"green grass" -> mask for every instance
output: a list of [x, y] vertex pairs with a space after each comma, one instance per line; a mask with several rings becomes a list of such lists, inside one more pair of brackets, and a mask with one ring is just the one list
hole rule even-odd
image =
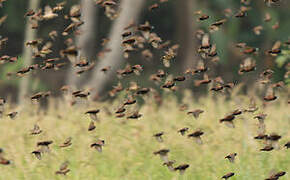
[[[276, 132], [283, 136], [280, 141], [281, 149], [270, 152], [262, 152], [258, 151], [264, 145], [252, 138], [256, 133], [257, 120], [253, 119], [254, 114], [247, 113], [237, 117], [235, 129], [228, 128], [224, 124], [220, 124], [218, 120], [237, 108], [248, 108], [248, 98], [239, 96], [241, 102], [235, 104], [236, 98], [226, 102], [222, 97], [213, 99], [212, 97], [202, 98], [197, 102], [191, 98], [184, 98], [184, 102], [189, 104], [190, 110], [200, 108], [206, 110], [197, 120], [183, 112], [178, 110], [179, 106], [174, 97], [167, 97], [159, 108], [150, 98], [145, 99], [147, 105], [141, 107], [140, 112], [143, 116], [138, 120], [119, 119], [105, 113], [104, 107], [108, 107], [112, 112], [121, 101], [116, 101], [111, 104], [91, 104], [87, 106], [81, 106], [71, 107], [60, 103], [58, 108], [53, 107], [53, 102], [45, 114], [36, 114], [37, 105], [28, 106], [22, 110], [15, 120], [10, 120], [7, 116], [0, 120], [0, 145], [5, 151], [5, 158], [12, 160], [12, 164], [7, 166], [0, 165], [0, 180], [41, 179], [66, 179], [75, 180], [79, 179], [124, 180], [150, 180], [169, 179], [192, 180], [198, 179], [206, 180], [219, 179], [225, 174], [232, 171], [236, 173], [232, 180], [259, 180], [267, 178], [272, 170], [288, 172], [282, 179], [289, 179], [290, 167], [290, 151], [281, 146], [290, 139], [290, 131], [289, 106], [282, 98], [263, 109], [259, 101], [260, 109], [257, 113], [262, 112], [267, 113], [266, 124], [268, 133]], [[169, 158], [176, 160], [176, 165], [183, 163], [191, 164], [182, 177], [176, 172], [172, 172], [162, 165], [162, 161], [158, 156], [154, 156], [153, 152], [162, 148], [170, 148]], [[200, 127], [205, 133], [203, 137], [204, 144], [199, 146], [193, 140], [178, 134], [176, 130], [186, 126], [190, 128], [190, 132]], [[37, 160], [31, 153], [36, 147], [36, 142], [42, 140], [53, 140], [54, 142], [51, 146], [51, 152], [44, 154], [42, 160]], [[88, 132], [89, 117], [83, 114], [87, 109], [101, 108], [100, 116], [101, 121], [93, 132]], [[102, 154], [91, 148], [89, 143], [93, 143], [97, 136], [106, 142]], [[69, 161], [70, 172], [65, 176], [54, 174], [65, 159]], [[29, 135], [29, 131], [36, 122], [44, 132], [39, 135], [33, 136]], [[234, 164], [229, 163], [224, 157], [231, 152], [237, 152], [238, 156]], [[65, 148], [57, 147], [69, 136], [73, 137], [72, 146]], [[151, 135], [161, 131], [165, 132], [163, 144], [158, 142]], [[129, 111], [135, 108], [130, 106]]]

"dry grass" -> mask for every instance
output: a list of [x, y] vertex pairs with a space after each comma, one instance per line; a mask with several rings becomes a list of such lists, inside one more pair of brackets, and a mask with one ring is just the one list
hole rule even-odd
[[[168, 97], [165, 104], [160, 107], [151, 102], [141, 108], [140, 112], [144, 116], [138, 120], [132, 120], [118, 119], [105, 113], [104, 106], [111, 110], [117, 107], [117, 101], [112, 104], [92, 104], [87, 107], [80, 106], [74, 107], [69, 107], [63, 104], [57, 108], [50, 107], [46, 115], [34, 114], [36, 106], [30, 106], [23, 109], [15, 120], [11, 120], [7, 117], [0, 120], [1, 146], [5, 151], [5, 157], [14, 161], [8, 166], [0, 165], [1, 178], [6, 180], [25, 179], [103, 179], [129, 180], [154, 179], [201, 179], [205, 180], [220, 179], [222, 175], [231, 171], [237, 173], [232, 179], [258, 180], [266, 178], [272, 170], [282, 170], [288, 172], [282, 179], [290, 179], [290, 151], [281, 146], [290, 139], [290, 130], [289, 105], [281, 98], [264, 109], [260, 108], [257, 113], [262, 111], [268, 114], [266, 121], [267, 133], [276, 132], [283, 136], [280, 141], [281, 149], [270, 152], [262, 152], [258, 150], [264, 145], [252, 138], [256, 133], [257, 120], [253, 119], [254, 114], [249, 113], [241, 115], [235, 120], [236, 128], [232, 129], [220, 124], [218, 120], [234, 109], [248, 106], [248, 98], [240, 97], [226, 102], [222, 97], [214, 98], [210, 97], [201, 98], [198, 102], [194, 102], [193, 98], [185, 98], [184, 102], [188, 103], [191, 109], [200, 108], [205, 110], [198, 120], [177, 109], [179, 105], [174, 97]], [[187, 163], [191, 165], [184, 175], [180, 176], [177, 172], [170, 172], [163, 164], [158, 156], [154, 156], [152, 152], [162, 148], [170, 148], [169, 158], [176, 160], [176, 164]], [[199, 128], [205, 132], [203, 138], [204, 144], [199, 146], [192, 140], [178, 134], [177, 130], [186, 126], [192, 131]], [[89, 117], [83, 114], [86, 110], [97, 107], [101, 109], [101, 122], [93, 132], [88, 132]], [[36, 142], [42, 140], [53, 140], [50, 153], [44, 154], [42, 160], [37, 160], [31, 153], [36, 147]], [[69, 160], [71, 170], [66, 177], [54, 174], [64, 160]], [[91, 148], [90, 143], [94, 142], [97, 137], [104, 139], [106, 143], [102, 154]], [[29, 135], [29, 131], [36, 122], [43, 130], [42, 134], [34, 136]], [[237, 160], [233, 165], [223, 158], [231, 152], [238, 152]], [[57, 146], [70, 136], [74, 139], [71, 147], [61, 149]], [[152, 136], [155, 132], [165, 131], [164, 143], [157, 142]]]

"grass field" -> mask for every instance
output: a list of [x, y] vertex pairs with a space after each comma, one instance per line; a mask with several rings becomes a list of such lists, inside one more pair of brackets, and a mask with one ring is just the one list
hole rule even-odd
[[[4, 156], [13, 162], [9, 165], [0, 165], [0, 179], [6, 180], [37, 179], [66, 179], [75, 180], [79, 179], [124, 180], [165, 180], [169, 179], [206, 180], [219, 179], [228, 172], [234, 172], [235, 176], [229, 179], [236, 180], [259, 180], [267, 178], [271, 171], [287, 171], [286, 175], [279, 179], [290, 179], [290, 151], [283, 146], [290, 138], [290, 127], [289, 104], [280, 97], [279, 101], [275, 101], [265, 108], [261, 106], [261, 102], [256, 102], [260, 108], [256, 113], [245, 113], [234, 119], [236, 128], [230, 128], [219, 122], [226, 114], [238, 108], [245, 108], [249, 106], [249, 100], [245, 97], [239, 97], [240, 100], [225, 101], [222, 97], [211, 98], [213, 97], [200, 98], [198, 102], [192, 98], [185, 98], [184, 103], [189, 104], [189, 110], [199, 108], [205, 111], [197, 120], [185, 113], [188, 111], [179, 111], [180, 104], [172, 97], [167, 97], [163, 105], [159, 106], [148, 100], [146, 105], [141, 107], [140, 112], [143, 116], [139, 119], [119, 119], [105, 112], [105, 107], [109, 108], [113, 113], [120, 101], [116, 101], [111, 104], [91, 104], [87, 106], [80, 106], [70, 107], [60, 103], [56, 109], [52, 104], [45, 114], [35, 115], [36, 104], [24, 108], [15, 120], [5, 117], [0, 120], [0, 147], [4, 149]], [[280, 149], [267, 152], [258, 151], [265, 145], [253, 138], [257, 133], [257, 120], [252, 117], [259, 112], [269, 114], [265, 120], [267, 133], [277, 132], [283, 138], [279, 141]], [[162, 148], [170, 148], [169, 159], [175, 160], [177, 165], [184, 163], [190, 164], [184, 175], [169, 171], [167, 167], [162, 165], [161, 159], [152, 153]], [[184, 127], [189, 127], [189, 133], [197, 129], [202, 129], [205, 133], [202, 137], [204, 145], [197, 145], [193, 140], [179, 134], [177, 130]], [[50, 152], [44, 154], [41, 160], [36, 159], [31, 153], [36, 147], [36, 143], [42, 140], [52, 140], [54, 144], [50, 145]], [[96, 125], [96, 129], [90, 133], [87, 129], [91, 119], [84, 112], [98, 107], [101, 111], [99, 115], [101, 122]], [[55, 174], [63, 161], [69, 161], [70, 172], [65, 176]], [[104, 139], [105, 143], [102, 154], [89, 146], [98, 138]], [[28, 131], [33, 128], [33, 124], [38, 124], [43, 131], [40, 135], [31, 136]], [[164, 130], [164, 143], [157, 142], [151, 135]], [[235, 151], [238, 155], [235, 163], [231, 163], [223, 157]], [[67, 137], [72, 137], [72, 146], [65, 148], [58, 147]]]

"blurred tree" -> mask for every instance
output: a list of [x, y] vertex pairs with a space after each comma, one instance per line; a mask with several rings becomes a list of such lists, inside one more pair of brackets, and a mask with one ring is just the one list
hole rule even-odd
[[[120, 6], [120, 13], [119, 15], [113, 24], [110, 31], [109, 37], [109, 41], [105, 48], [112, 50], [106, 54], [104, 58], [100, 60], [94, 70], [92, 78], [88, 82], [88, 86], [92, 87], [93, 93], [96, 96], [101, 95], [103, 92], [106, 86], [110, 81], [115, 74], [116, 69], [119, 68], [122, 63], [122, 58], [121, 39], [121, 34], [123, 33], [123, 29], [133, 20], [136, 21], [142, 9], [142, 7], [146, 0], [122, 0]], [[111, 65], [111, 70], [105, 74], [99, 70], [102, 68], [106, 67]]]
[[[31, 26], [31, 25], [27, 19], [26, 23], [25, 32], [25, 36], [23, 48], [23, 67], [26, 67], [32, 64], [32, 52], [31, 48], [27, 48], [25, 44], [25, 42], [29, 41], [34, 40], [36, 39], [37, 31], [36, 29], [32, 29]], [[24, 77], [20, 79], [22, 79], [20, 84], [18, 98], [18, 102], [21, 104], [25, 103], [26, 98], [25, 97], [27, 94], [29, 90], [29, 82], [30, 78], [29, 74]], [[30, 0], [28, 10], [32, 10], [36, 11], [39, 8], [40, 0]]]
[[[81, 0], [81, 19], [84, 23], [80, 28], [80, 35], [76, 37], [76, 43], [78, 48], [80, 48], [77, 59], [78, 61], [84, 58], [88, 59], [90, 61], [95, 58], [95, 42], [97, 31], [96, 25], [98, 20], [97, 13], [97, 9], [93, 0]], [[76, 75], [76, 70], [73, 66], [73, 64], [71, 64], [67, 79], [67, 84], [74, 88], [80, 86], [80, 85], [82, 81]], [[83, 75], [82, 78], [86, 78]]]
[[193, 68], [198, 58], [197, 53], [197, 48], [196, 43], [194, 37], [194, 33], [196, 29], [196, 22], [193, 16], [194, 14], [195, 0], [189, 0], [185, 1], [175, 2], [176, 3], [177, 23], [177, 38], [178, 42], [180, 45], [179, 58], [182, 62], [182, 64], [180, 67], [182, 71], [183, 71], [188, 68]]

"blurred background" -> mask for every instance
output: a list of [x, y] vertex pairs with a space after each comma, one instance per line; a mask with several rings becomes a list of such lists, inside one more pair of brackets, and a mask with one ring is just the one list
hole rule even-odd
[[[18, 60], [12, 63], [0, 63], [0, 97], [11, 97], [14, 102], [23, 97], [39, 91], [50, 91], [57, 97], [60, 93], [59, 89], [64, 85], [68, 85], [77, 89], [92, 88], [100, 94], [106, 94], [119, 80], [116, 74], [116, 70], [124, 68], [127, 64], [141, 64], [145, 70], [139, 75], [121, 79], [123, 87], [129, 86], [129, 81], [136, 81], [141, 87], [150, 87], [155, 86], [153, 82], [149, 80], [151, 74], [156, 73], [158, 69], [166, 69], [166, 72], [174, 76], [181, 75], [186, 69], [194, 67], [200, 58], [196, 53], [201, 41], [195, 36], [198, 29], [208, 33], [208, 26], [221, 19], [227, 18], [227, 22], [217, 31], [210, 33], [210, 40], [212, 44], [216, 44], [219, 61], [210, 69], [213, 77], [221, 76], [225, 81], [246, 81], [252, 79], [264, 70], [270, 67], [275, 72], [273, 76], [274, 82], [283, 81], [288, 83], [285, 77], [287, 63], [289, 63], [289, 47], [281, 45], [282, 53], [274, 57], [265, 55], [264, 51], [271, 49], [274, 43], [279, 40], [283, 43], [289, 41], [290, 17], [289, 1], [284, 0], [277, 4], [267, 6], [263, 0], [241, 0], [212, 0], [208, 1], [186, 0], [124, 0], [116, 1], [112, 12], [102, 5], [102, 1], [86, 0], [69, 0], [58, 13], [57, 17], [44, 21], [39, 21], [38, 26], [32, 29], [28, 19], [25, 15], [31, 8], [36, 12], [40, 9], [44, 10], [47, 5], [54, 7], [63, 1], [53, 0], [48, 1], [40, 0], [8, 0], [3, 2], [0, 11], [0, 18], [4, 21], [0, 23], [0, 40], [7, 37], [8, 41], [1, 45], [0, 56], [7, 55], [12, 57], [17, 56]], [[124, 58], [121, 42], [124, 28], [133, 22], [137, 24], [144, 24], [147, 20], [153, 28], [151, 32], [155, 33], [162, 39], [162, 43], [169, 41], [171, 45], [179, 44], [178, 54], [174, 59], [169, 68], [164, 68], [161, 58], [165, 50], [145, 46], [130, 54], [129, 58]], [[257, 70], [251, 74], [242, 76], [238, 74], [239, 67], [245, 56], [241, 55], [240, 50], [235, 47], [236, 43], [246, 42], [248, 46], [258, 48], [259, 53], [253, 57], [257, 64]], [[94, 65], [92, 69], [77, 76], [74, 66], [66, 57], [61, 56], [61, 51], [67, 48], [68, 43], [76, 46], [78, 51], [78, 61], [84, 58]], [[64, 66], [58, 69], [38, 70], [31, 72], [23, 77], [15, 77], [10, 74], [30, 65], [35, 64], [43, 65], [43, 61], [51, 58], [61, 58], [57, 63], [64, 62]], [[78, 30], [67, 35], [62, 35], [62, 31], [74, 21], [67, 17], [75, 6], [80, 4], [81, 20], [85, 22]], [[44, 57], [32, 57], [31, 48], [26, 46], [25, 42], [37, 39], [42, 39], [41, 47], [48, 42], [52, 42], [51, 51]], [[245, 19], [233, 17], [243, 7], [248, 7]], [[195, 92], [201, 92], [205, 89], [194, 87], [193, 82], [189, 81], [185, 86]], [[112, 73], [100, 74], [100, 69], [110, 65]], [[200, 15], [199, 11], [210, 17], [204, 21], [198, 21]], [[253, 28], [260, 25], [263, 27], [259, 35], [253, 31]], [[149, 50], [152, 54], [152, 58], [142, 55], [143, 50]], [[57, 31], [57, 36], [53, 41], [51, 31]], [[271, 18], [268, 22], [264, 20], [267, 15]]]

